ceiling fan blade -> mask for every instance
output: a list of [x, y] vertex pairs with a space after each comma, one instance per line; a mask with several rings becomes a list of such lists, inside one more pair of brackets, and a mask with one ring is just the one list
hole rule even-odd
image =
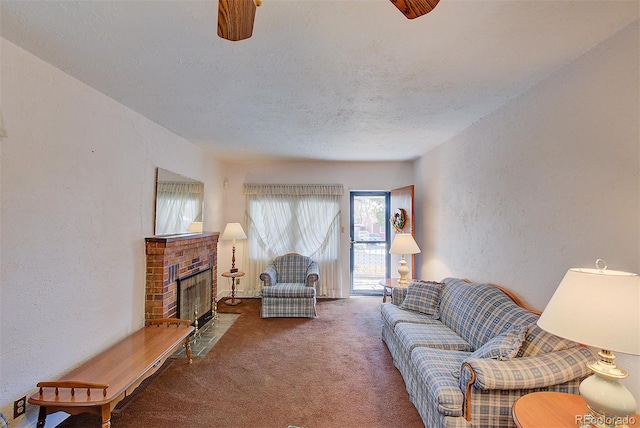
[[232, 41], [238, 41], [252, 37], [252, 33], [256, 11], [256, 5], [253, 0], [218, 0], [218, 18], [217, 33], [219, 37]]
[[434, 9], [438, 5], [439, 0], [389, 0], [409, 19], [413, 19], [421, 16], [428, 13]]

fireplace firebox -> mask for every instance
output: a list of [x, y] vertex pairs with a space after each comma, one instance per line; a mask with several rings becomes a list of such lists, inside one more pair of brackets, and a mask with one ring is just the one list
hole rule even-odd
[[198, 323], [197, 325], [201, 327], [212, 318], [213, 314], [212, 277], [212, 269], [207, 269], [182, 278], [178, 278], [177, 293], [178, 318], [190, 320], [193, 326], [197, 318]]

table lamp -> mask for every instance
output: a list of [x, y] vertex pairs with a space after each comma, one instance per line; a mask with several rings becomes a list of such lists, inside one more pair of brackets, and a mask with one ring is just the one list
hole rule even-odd
[[640, 277], [636, 274], [627, 272], [607, 270], [606, 262], [599, 258], [596, 262], [596, 269], [569, 269], [537, 322], [538, 326], [551, 333], [564, 338], [601, 349], [598, 355], [598, 360], [588, 366], [594, 372], [580, 384], [580, 394], [587, 404], [589, 412], [584, 416], [588, 426], [602, 428], [623, 426], [636, 409], [636, 401], [620, 380], [628, 377], [628, 373], [616, 365], [613, 351], [636, 355], [640, 355]]
[[235, 266], [235, 251], [236, 239], [240, 240], [248, 238], [247, 237], [240, 224], [241, 223], [228, 223], [225, 228], [220, 238], [222, 240], [232, 240], [232, 265], [229, 273], [236, 273], [239, 271]]
[[409, 273], [409, 268], [405, 259], [405, 254], [417, 254], [421, 251], [412, 235], [407, 233], [400, 233], [395, 235], [389, 253], [392, 254], [401, 254], [401, 259], [399, 263], [398, 272], [400, 274], [400, 278], [397, 283], [401, 286], [408, 286], [408, 281], [407, 276]]

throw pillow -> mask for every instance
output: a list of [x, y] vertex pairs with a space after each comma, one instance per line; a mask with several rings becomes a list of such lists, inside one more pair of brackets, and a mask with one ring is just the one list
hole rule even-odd
[[402, 309], [417, 311], [431, 316], [435, 319], [439, 319], [439, 301], [440, 291], [443, 285], [441, 282], [417, 280], [409, 283], [407, 290], [406, 295], [400, 307]]
[[524, 340], [525, 335], [527, 331], [527, 326], [519, 325], [514, 325], [506, 331], [491, 339], [475, 351], [469, 355], [469, 358], [488, 358], [500, 360], [507, 360], [516, 356]]

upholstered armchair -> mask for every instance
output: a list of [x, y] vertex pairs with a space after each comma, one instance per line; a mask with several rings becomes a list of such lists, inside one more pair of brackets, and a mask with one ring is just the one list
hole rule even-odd
[[265, 283], [261, 290], [262, 303], [261, 308], [261, 318], [278, 317], [307, 317], [312, 318], [316, 316], [316, 292], [315, 285], [319, 278], [319, 269], [317, 263], [308, 257], [295, 253], [291, 253], [277, 257], [259, 277]]

